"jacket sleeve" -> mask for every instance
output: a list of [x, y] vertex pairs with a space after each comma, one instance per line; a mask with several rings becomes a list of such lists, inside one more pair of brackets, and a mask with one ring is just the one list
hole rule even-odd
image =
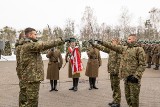
[[160, 46], [158, 46], [158, 52], [157, 56], [159, 56], [160, 58]]
[[104, 52], [109, 53], [110, 51], [111, 50], [103, 46], [97, 44], [93, 44], [93, 48], [94, 47]]
[[114, 45], [108, 42], [102, 42], [102, 44], [101, 45], [112, 50], [118, 52], [116, 53], [122, 54], [124, 47], [125, 46], [119, 45]]
[[68, 61], [69, 51], [67, 51], [65, 57], [65, 61], [67, 62]]
[[138, 63], [138, 67], [135, 73], [135, 77], [139, 79], [142, 77], [143, 73], [145, 70], [145, 53], [142, 47], [138, 47], [137, 54], [138, 58], [137, 56]]
[[34, 51], [38, 52], [42, 52], [43, 51], [51, 48], [54, 47], [61, 45], [65, 43], [63, 40], [59, 39], [57, 39], [57, 40], [49, 42], [32, 42], [27, 44], [26, 47], [29, 51], [33, 51], [34, 53]]
[[86, 49], [88, 50], [86, 52], [89, 58], [91, 55], [91, 48], [90, 47]]
[[63, 61], [62, 56], [60, 50], [59, 53], [59, 67], [62, 67], [63, 63]]
[[103, 65], [102, 64], [101, 55], [100, 56], [100, 51], [98, 49], [98, 56], [99, 66]]

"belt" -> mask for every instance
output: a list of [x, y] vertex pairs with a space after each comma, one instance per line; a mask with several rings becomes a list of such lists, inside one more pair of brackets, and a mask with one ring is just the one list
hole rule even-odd
[[89, 58], [92, 59], [98, 59], [96, 58]]
[[54, 62], [55, 63], [59, 61], [51, 61], [49, 62]]

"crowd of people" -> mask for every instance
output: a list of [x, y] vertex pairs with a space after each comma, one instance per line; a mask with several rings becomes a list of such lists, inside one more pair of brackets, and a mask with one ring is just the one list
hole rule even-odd
[[[41, 52], [49, 49], [49, 50], [46, 56], [49, 59], [47, 71], [47, 75], [46, 79], [49, 79], [51, 87], [50, 92], [54, 91], [58, 91], [57, 84], [57, 80], [59, 80], [59, 71], [62, 67], [63, 63], [62, 55], [57, 46], [64, 45], [66, 41], [69, 45], [66, 51], [65, 63], [68, 63], [68, 78], [72, 78], [73, 82], [73, 86], [69, 90], [76, 92], [78, 89], [78, 85], [81, 71], [84, 67], [81, 60], [81, 52], [80, 47], [76, 46], [76, 38], [73, 37], [65, 39], [59, 38], [53, 41], [45, 42], [40, 42], [36, 39], [37, 35], [35, 28], [26, 28], [23, 33], [20, 34], [19, 39], [16, 44], [16, 51], [17, 65], [16, 69], [19, 80], [20, 93], [19, 94], [19, 107], [38, 107], [38, 100], [40, 83], [44, 80], [44, 70], [43, 63], [41, 55]], [[100, 50], [109, 54], [108, 65], [108, 72], [110, 75], [111, 88], [113, 92], [113, 101], [109, 103], [109, 106], [114, 107], [120, 107], [121, 103], [121, 97], [120, 80], [123, 79], [125, 87], [125, 95], [127, 103], [129, 107], [139, 107], [139, 96], [141, 83], [141, 79], [146, 67], [146, 61], [149, 69], [152, 63], [156, 64], [155, 70], [159, 69], [160, 48], [159, 44], [155, 45], [155, 47], [152, 52], [155, 56], [157, 61], [152, 61], [150, 57], [149, 48], [150, 44], [137, 44], [137, 36], [134, 34], [129, 34], [126, 44], [121, 44], [119, 38], [114, 38], [109, 42], [97, 40], [97, 44], [92, 39], [88, 41], [89, 45], [86, 50], [88, 56], [88, 60], [86, 68], [85, 74], [88, 78], [89, 82], [89, 90], [98, 89], [95, 83], [99, 72], [99, 68], [102, 64], [100, 53]]]

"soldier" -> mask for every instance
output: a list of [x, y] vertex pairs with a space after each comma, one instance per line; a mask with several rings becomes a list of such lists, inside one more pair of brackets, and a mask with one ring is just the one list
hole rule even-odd
[[36, 38], [37, 37], [36, 30], [32, 28], [26, 28], [24, 32], [25, 32], [25, 42], [22, 46], [20, 52], [20, 67], [22, 75], [22, 80], [25, 81], [25, 87], [26, 85], [25, 92], [26, 90], [27, 102], [22, 106], [25, 107], [38, 107], [38, 102], [39, 92], [40, 82], [44, 80], [44, 70], [43, 63], [41, 55], [40, 51], [41, 52], [45, 50], [49, 49], [56, 46], [64, 44], [65, 42], [61, 39], [60, 38], [55, 41], [47, 42], [38, 42]]
[[146, 48], [146, 59], [148, 66], [145, 68], [151, 68], [152, 56], [152, 48], [151, 44], [148, 44]]
[[121, 60], [120, 63], [119, 74], [120, 72], [120, 78], [124, 78], [125, 91], [125, 95], [127, 103], [129, 106], [130, 107], [139, 107], [139, 96], [141, 83], [141, 79], [144, 71], [145, 71], [145, 55], [144, 51], [142, 47], [137, 47], [136, 44], [137, 38], [135, 34], [128, 35], [127, 46], [118, 45], [114, 45], [108, 42], [98, 41], [98, 43], [106, 47], [107, 48], [111, 49], [121, 54], [122, 54]]
[[16, 60], [17, 64], [15, 65], [17, 65], [16, 69], [18, 78], [19, 78], [19, 86], [20, 90], [19, 95], [19, 107], [23, 107], [23, 105], [27, 102], [27, 98], [25, 88], [26, 90], [25, 82], [26, 81], [22, 80], [22, 73], [20, 69], [20, 63], [21, 65], [20, 60], [20, 51], [22, 46], [24, 42], [24, 36], [25, 36], [23, 32], [21, 34], [20, 32], [19, 38], [16, 43], [15, 45], [16, 51]]
[[153, 63], [155, 63], [155, 68], [152, 69], [159, 70], [159, 61], [160, 55], [159, 57], [160, 49], [160, 45], [158, 44], [156, 44], [154, 49], [153, 52]]
[[[48, 59], [49, 57], [49, 61], [47, 71], [47, 79], [51, 80], [50, 81], [51, 88], [50, 92], [54, 90], [57, 91], [58, 91], [57, 86], [57, 80], [59, 80], [59, 71], [62, 66], [63, 62], [62, 56], [60, 50], [58, 49], [53, 47], [48, 53], [46, 56]], [[53, 85], [53, 79], [54, 81], [54, 88]]]
[[[108, 104], [112, 107], [120, 107], [121, 97], [120, 83], [120, 79], [118, 75], [119, 75], [119, 70], [121, 55], [112, 50], [105, 47], [97, 44], [92, 44], [94, 43], [90, 42], [92, 45], [94, 47], [100, 50], [109, 54], [108, 65], [108, 73], [110, 73], [111, 88], [113, 92], [112, 98], [113, 96], [113, 101], [110, 103]], [[112, 40], [112, 44], [116, 45], [120, 44], [120, 42], [118, 38], [113, 38]]]
[[2, 52], [2, 55], [7, 56], [11, 56], [12, 54], [12, 53], [11, 49], [12, 51], [10, 41], [5, 41], [5, 46]]
[[[74, 38], [70, 38], [68, 41], [70, 46], [69, 46], [67, 51], [66, 54], [65, 59], [66, 63], [69, 62], [68, 67], [68, 77], [73, 79], [73, 87], [68, 90], [78, 91], [76, 90], [78, 90], [77, 86], [78, 88], [79, 76], [80, 78], [80, 73], [82, 70], [82, 63], [80, 57], [80, 52], [79, 47], [76, 46], [76, 39]], [[77, 61], [78, 61], [76, 64], [75, 60], [76, 56], [75, 58], [75, 51], [76, 53], [77, 58], [78, 56]]]
[[87, 63], [85, 75], [89, 77], [89, 82], [90, 86], [89, 90], [96, 89], [98, 89], [95, 84], [96, 82], [96, 78], [98, 77], [99, 67], [100, 67], [102, 62], [101, 59], [100, 53], [98, 49], [94, 48], [92, 45], [87, 49], [88, 61]]

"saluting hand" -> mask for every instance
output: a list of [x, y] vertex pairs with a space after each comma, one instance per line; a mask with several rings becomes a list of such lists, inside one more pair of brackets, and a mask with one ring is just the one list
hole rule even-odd
[[98, 44], [102, 44], [103, 42], [100, 40], [94, 40], [97, 41]]

